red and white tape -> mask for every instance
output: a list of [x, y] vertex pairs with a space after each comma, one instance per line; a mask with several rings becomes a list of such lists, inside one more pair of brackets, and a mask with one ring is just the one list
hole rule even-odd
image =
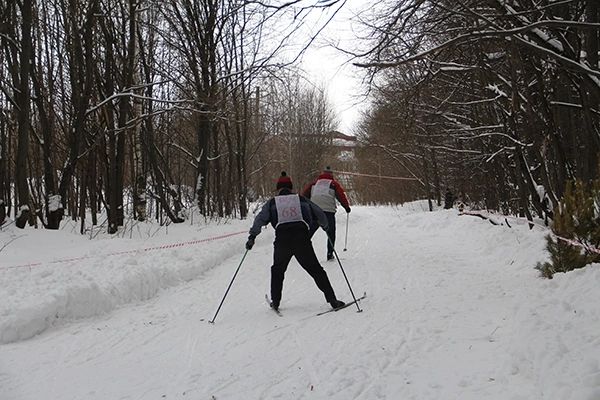
[[[583, 248], [584, 250], [598, 254], [600, 254], [600, 249], [594, 247], [580, 242], [576, 240], [567, 238], [557, 235], [550, 230], [548, 234], [557, 239], [577, 247]], [[549, 227], [535, 222], [534, 221], [530, 221], [524, 218], [520, 218], [512, 216], [497, 216], [498, 218], [502, 217], [503, 218], [507, 218], [529, 224], [535, 225], [549, 230]], [[477, 215], [464, 210], [461, 214], [470, 215]]]
[[376, 175], [357, 173], [344, 171], [332, 170], [332, 172], [339, 174], [346, 175], [359, 176], [370, 177], [386, 179], [403, 180], [419, 180], [419, 179], [412, 177], [404, 177], [392, 176]]
[[0, 267], [0, 269], [11, 269], [33, 267], [40, 266], [46, 264], [53, 264], [66, 263], [76, 261], [120, 255], [166, 249], [189, 246], [227, 238], [242, 234], [247, 233], [247, 229], [246, 231], [241, 231], [203, 239], [191, 241], [168, 244], [157, 246], [139, 249], [128, 250], [117, 252], [100, 255], [85, 256], [79, 257], [61, 259], [42, 262], [38, 262], [6, 267]]

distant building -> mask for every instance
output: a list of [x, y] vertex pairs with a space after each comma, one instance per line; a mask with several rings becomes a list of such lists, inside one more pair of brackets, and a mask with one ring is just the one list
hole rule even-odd
[[[348, 135], [335, 130], [327, 133], [332, 136], [332, 142], [330, 152], [331, 160], [336, 160], [331, 162], [331, 166], [333, 170], [356, 173], [356, 165], [355, 150], [357, 143], [356, 137]], [[343, 185], [352, 202], [352, 193], [354, 189], [353, 180], [353, 175], [336, 173], [335, 178]]]

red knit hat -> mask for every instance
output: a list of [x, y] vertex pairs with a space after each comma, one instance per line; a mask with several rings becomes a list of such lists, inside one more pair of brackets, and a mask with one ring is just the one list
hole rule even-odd
[[290, 177], [288, 177], [285, 171], [281, 171], [281, 175], [277, 181], [276, 187], [278, 190], [284, 188], [292, 189], [293, 185]]

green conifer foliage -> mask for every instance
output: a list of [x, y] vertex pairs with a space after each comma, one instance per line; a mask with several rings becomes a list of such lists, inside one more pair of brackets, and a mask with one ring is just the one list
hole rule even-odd
[[[555, 211], [552, 229], [554, 235], [547, 235], [547, 249], [551, 255], [548, 262], [538, 264], [536, 268], [540, 270], [544, 277], [552, 278], [553, 274], [559, 272], [565, 272], [584, 267], [591, 263], [600, 262], [600, 254], [593, 252], [590, 248], [600, 248], [600, 179], [587, 185], [579, 181], [568, 183], [564, 195]], [[564, 238], [579, 242], [582, 246], [573, 245], [559, 238]]]

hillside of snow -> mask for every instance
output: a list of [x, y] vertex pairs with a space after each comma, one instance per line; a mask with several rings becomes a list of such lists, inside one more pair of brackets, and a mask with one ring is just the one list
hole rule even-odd
[[[337, 253], [355, 295], [368, 294], [359, 306], [319, 316], [315, 314], [330, 308], [310, 278], [293, 259], [287, 271], [279, 317], [268, 308], [264, 298], [269, 286], [273, 231], [270, 226], [257, 238], [255, 247], [247, 253], [214, 324], [209, 324], [245, 252], [244, 245], [251, 220], [232, 220], [210, 223], [173, 225], [160, 229], [148, 223], [114, 238], [82, 236], [67, 229], [56, 232], [6, 227], [0, 234], [0, 400], [79, 399], [389, 399], [600, 400], [600, 269], [597, 264], [547, 280], [539, 277], [534, 265], [547, 259], [544, 236], [548, 231], [516, 221], [500, 226], [450, 210], [429, 211], [419, 202], [399, 207], [354, 207], [349, 219], [347, 251], [343, 251], [346, 217], [338, 213]], [[346, 301], [353, 299], [338, 262], [322, 261], [339, 298]], [[325, 260], [325, 234], [320, 230], [312, 241], [320, 259]]]

